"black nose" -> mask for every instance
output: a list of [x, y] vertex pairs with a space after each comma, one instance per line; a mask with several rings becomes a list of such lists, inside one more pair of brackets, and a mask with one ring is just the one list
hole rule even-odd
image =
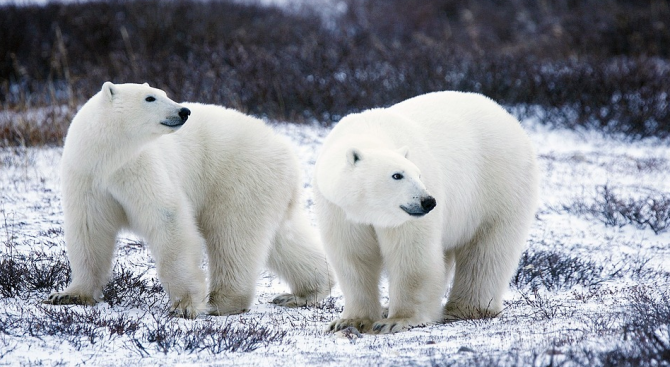
[[436, 205], [436, 200], [432, 196], [428, 196], [421, 199], [421, 206], [423, 210], [427, 213], [434, 209]]
[[191, 111], [189, 109], [185, 108], [181, 108], [178, 113], [183, 123], [184, 122], [188, 119], [188, 117], [191, 113]]

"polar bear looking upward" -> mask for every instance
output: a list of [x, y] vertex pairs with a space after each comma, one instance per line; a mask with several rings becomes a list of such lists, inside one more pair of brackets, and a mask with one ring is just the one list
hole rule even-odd
[[[477, 94], [453, 92], [437, 92], [416, 97], [387, 108], [370, 110], [347, 116], [340, 121], [326, 138], [315, 168], [314, 189], [317, 214], [327, 255], [334, 268], [344, 296], [345, 306], [341, 318], [329, 326], [334, 331], [352, 326], [366, 332], [389, 333], [430, 322], [495, 316], [502, 310], [502, 297], [517, 266], [536, 209], [539, 183], [534, 151], [529, 140], [516, 119], [490, 99]], [[383, 267], [388, 274], [389, 290], [388, 318], [383, 318], [378, 285]], [[450, 281], [453, 281], [446, 306], [442, 307], [442, 297]]]
[[[102, 289], [110, 274], [117, 233], [122, 229], [129, 229], [145, 238], [156, 263], [158, 276], [177, 315], [192, 318], [206, 310], [213, 314], [224, 315], [247, 311], [251, 304], [258, 275], [265, 264], [288, 282], [293, 293], [279, 296], [273, 302], [288, 306], [304, 305], [318, 301], [328, 294], [333, 282], [318, 237], [309, 224], [301, 208], [299, 167], [291, 147], [260, 120], [217, 106], [174, 102], [161, 90], [138, 84], [107, 84], [77, 112], [68, 131], [63, 152], [61, 172], [65, 239], [72, 272], [72, 282], [64, 291], [53, 294], [44, 302], [54, 304], [93, 304], [101, 299]], [[207, 249], [209, 264], [209, 293], [201, 266], [203, 246]]]

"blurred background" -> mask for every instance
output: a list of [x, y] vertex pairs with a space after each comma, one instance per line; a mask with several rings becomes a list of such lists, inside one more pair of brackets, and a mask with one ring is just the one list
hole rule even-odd
[[368, 108], [386, 106], [422, 93], [440, 90], [458, 90], [482, 93], [501, 103], [520, 118], [532, 117], [552, 126], [596, 128], [633, 138], [670, 135], [670, 2], [665, 0], [332, 0], [307, 1], [273, 0], [259, 1], [140, 0], [136, 1], [0, 2], [0, 145], [59, 145], [78, 106], [97, 92], [105, 81], [147, 83], [167, 91], [172, 100], [220, 104], [271, 120], [332, 124], [346, 114]]

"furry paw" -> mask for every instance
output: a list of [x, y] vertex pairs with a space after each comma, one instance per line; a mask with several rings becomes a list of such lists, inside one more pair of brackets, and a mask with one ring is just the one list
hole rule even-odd
[[394, 333], [402, 331], [407, 330], [414, 325], [409, 319], [403, 318], [387, 318], [375, 322], [372, 326], [370, 333], [375, 334], [385, 334]]
[[189, 299], [183, 299], [174, 302], [171, 308], [170, 313], [171, 316], [189, 319], [194, 319], [198, 317], [204, 310], [204, 306], [193, 301]]
[[224, 307], [213, 305], [210, 304], [208, 310], [208, 314], [216, 316], [220, 316], [233, 315], [249, 312], [251, 310], [248, 308], [236, 308]]
[[174, 317], [189, 319], [193, 319], [197, 318], [200, 313], [196, 308], [192, 307], [172, 307], [170, 311], [170, 315]]
[[460, 306], [452, 303], [448, 303], [443, 310], [443, 322], [447, 323], [465, 320], [474, 319], [496, 318], [501, 312], [493, 310], [479, 308], [471, 306]]
[[319, 299], [316, 294], [312, 295], [304, 296], [299, 296], [289, 293], [279, 295], [272, 300], [271, 303], [281, 306], [286, 307], [295, 308], [293, 307], [312, 306], [318, 303]]
[[225, 296], [223, 292], [212, 292], [209, 296], [208, 313], [211, 315], [221, 316], [239, 314], [249, 312], [249, 308], [251, 303], [251, 296], [246, 295], [236, 296], [229, 295]]
[[337, 332], [349, 328], [354, 328], [363, 334], [372, 328], [373, 320], [366, 318], [357, 318], [355, 319], [339, 319], [332, 322], [329, 326], [328, 331], [333, 332]]
[[93, 306], [98, 302], [91, 296], [65, 293], [63, 292], [57, 292], [51, 294], [48, 298], [42, 301], [43, 304], [58, 305], [84, 305]]

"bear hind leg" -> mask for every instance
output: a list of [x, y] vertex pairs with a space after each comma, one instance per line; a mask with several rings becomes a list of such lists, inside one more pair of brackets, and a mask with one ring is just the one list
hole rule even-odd
[[316, 233], [310, 226], [307, 219], [298, 207], [294, 207], [293, 212], [282, 224], [277, 233], [268, 258], [268, 268], [290, 284], [291, 293], [282, 294], [273, 299], [272, 303], [287, 307], [297, 307], [316, 304], [328, 295], [335, 281], [333, 272], [328, 263]]
[[213, 315], [226, 315], [243, 313], [249, 311], [255, 291], [255, 285], [270, 246], [271, 240], [270, 230], [259, 225], [242, 225], [235, 222], [235, 218], [228, 216], [205, 231], [209, 264], [210, 285], [208, 312]]
[[466, 245], [454, 251], [455, 257], [455, 270], [453, 282], [448, 301], [444, 308], [444, 315], [445, 321], [452, 321], [496, 317], [502, 310], [502, 298], [508, 286], [509, 281], [515, 270], [524, 247], [524, 240], [526, 231], [521, 231], [509, 226], [489, 226], [480, 229], [474, 239]]

